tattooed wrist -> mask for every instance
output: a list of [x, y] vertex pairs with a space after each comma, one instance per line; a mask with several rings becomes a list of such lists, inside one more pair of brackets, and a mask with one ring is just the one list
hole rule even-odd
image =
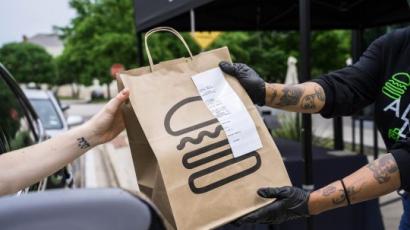
[[267, 84], [266, 87], [266, 96], [265, 100], [266, 104], [274, 105], [276, 97], [277, 97], [278, 92], [277, 88], [276, 90], [274, 84]]
[[366, 183], [360, 180], [354, 182], [348, 186], [346, 188], [346, 193], [344, 190], [342, 185], [340, 183], [340, 186], [336, 186], [336, 182], [325, 187], [320, 190], [320, 196], [328, 198], [331, 204], [337, 206], [342, 206], [343, 204], [347, 204], [347, 200], [346, 195], [347, 193], [348, 199], [352, 201], [354, 197], [354, 195], [358, 194], [362, 189], [362, 187]]
[[[347, 199], [356, 194], [359, 192], [360, 192], [360, 187], [351, 186], [347, 186], [349, 187], [346, 187], [346, 194], [345, 192], [343, 188], [342, 188], [338, 190], [339, 196], [335, 198], [332, 199], [333, 204], [338, 205], [344, 204], [344, 203], [348, 204]], [[347, 198], [346, 196], [347, 194]]]
[[77, 138], [78, 146], [81, 149], [86, 149], [90, 147], [91, 146], [87, 140], [83, 137], [79, 137], [81, 138]]

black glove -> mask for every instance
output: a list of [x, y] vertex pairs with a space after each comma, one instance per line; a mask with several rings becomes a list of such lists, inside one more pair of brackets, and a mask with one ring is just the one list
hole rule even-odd
[[241, 218], [236, 221], [235, 224], [240, 225], [244, 223], [251, 223], [274, 224], [279, 224], [285, 221], [291, 220], [303, 217], [308, 217], [309, 215], [308, 207], [309, 193], [299, 188], [295, 187], [285, 186], [287, 187], [275, 188], [262, 188], [258, 190], [258, 195], [265, 198], [277, 198], [277, 200], [272, 203]]
[[254, 104], [262, 106], [265, 104], [265, 94], [266, 96], [265, 87], [265, 81], [251, 68], [245, 64], [237, 63], [232, 64], [225, 61], [223, 61], [218, 64], [222, 71], [228, 74], [237, 78], [241, 84], [245, 89], [252, 100]]

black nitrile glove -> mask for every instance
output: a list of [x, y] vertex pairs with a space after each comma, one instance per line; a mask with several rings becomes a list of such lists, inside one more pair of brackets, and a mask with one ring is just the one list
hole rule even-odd
[[234, 224], [240, 225], [244, 223], [251, 223], [274, 224], [279, 224], [286, 221], [309, 216], [308, 205], [309, 193], [299, 188], [295, 187], [285, 186], [287, 187], [275, 188], [262, 188], [258, 190], [258, 195], [265, 198], [278, 198], [274, 202], [239, 219]]
[[223, 61], [218, 64], [222, 71], [228, 74], [237, 78], [241, 84], [245, 89], [252, 100], [254, 104], [262, 106], [265, 104], [265, 94], [266, 96], [265, 87], [265, 81], [251, 68], [245, 64], [237, 63], [232, 64], [225, 61]]

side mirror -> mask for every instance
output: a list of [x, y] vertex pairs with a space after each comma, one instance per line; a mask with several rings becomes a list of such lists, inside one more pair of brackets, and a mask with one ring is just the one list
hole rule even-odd
[[62, 104], [61, 107], [61, 109], [63, 112], [69, 109], [70, 107], [70, 105], [66, 104]]
[[84, 123], [84, 120], [82, 116], [70, 115], [67, 119], [67, 123], [70, 128], [74, 126], [80, 125], [80, 124]]

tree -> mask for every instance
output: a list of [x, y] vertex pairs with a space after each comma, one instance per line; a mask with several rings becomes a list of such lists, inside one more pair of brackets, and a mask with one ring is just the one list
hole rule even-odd
[[[283, 82], [285, 77], [287, 66], [287, 58], [291, 55], [299, 58], [299, 34], [296, 32], [284, 32], [266, 31], [264, 32], [235, 32], [223, 33], [213, 45], [209, 49], [224, 46], [228, 46], [234, 61], [245, 63], [256, 69], [267, 81], [274, 82]], [[315, 31], [312, 35], [312, 77], [340, 68], [345, 67], [345, 61], [349, 55], [350, 39], [350, 35], [348, 31], [333, 30], [331, 31]]]
[[78, 59], [75, 59], [75, 56], [70, 54], [72, 51], [70, 47], [66, 47], [63, 53], [59, 56], [55, 58], [55, 62], [57, 67], [57, 79], [55, 84], [59, 86], [66, 84], [70, 84], [72, 91], [72, 98], [78, 98], [80, 92], [78, 84], [80, 81], [80, 76], [82, 69], [81, 61], [78, 61]]
[[316, 77], [324, 73], [345, 67], [347, 58], [350, 57], [350, 31], [336, 30], [330, 31], [319, 31], [313, 32], [312, 37], [312, 55], [311, 59], [312, 67], [312, 77]]
[[[77, 11], [77, 15], [68, 27], [59, 29], [65, 41], [65, 49], [62, 63], [70, 63], [71, 68], [67, 68], [63, 71], [59, 71], [60, 75], [78, 76], [78, 83], [87, 85], [91, 84], [93, 78], [98, 78], [101, 83], [109, 84], [112, 79], [109, 72], [111, 65], [115, 63], [121, 63], [128, 69], [136, 66], [136, 36], [134, 22], [132, 0], [101, 0], [97, 1], [85, 0], [71, 0], [70, 5]], [[267, 80], [273, 82], [283, 82], [286, 73], [287, 63], [287, 56], [292, 55], [298, 57], [299, 37], [298, 32], [279, 32], [268, 31], [264, 32], [224, 32], [209, 49], [217, 48], [223, 46], [228, 46], [234, 61], [246, 63], [254, 68]], [[326, 72], [343, 67], [349, 52], [349, 33], [345, 31], [317, 31], [312, 34], [312, 77]], [[165, 60], [187, 56], [185, 48], [176, 38], [169, 34], [159, 33], [151, 36], [148, 42], [154, 63]], [[193, 53], [197, 53], [201, 50], [188, 33], [182, 33]]]
[[64, 71], [59, 71], [63, 79], [68, 79], [63, 75], [71, 76], [78, 75], [78, 82], [87, 85], [91, 85], [93, 77], [99, 79], [101, 83], [109, 85], [113, 79], [110, 75], [110, 68], [113, 63], [121, 63], [127, 68], [135, 67], [136, 59], [136, 49], [135, 30], [133, 20], [133, 9], [131, 0], [103, 0], [99, 1], [81, 0], [71, 0], [69, 5], [77, 11], [77, 17], [73, 19], [70, 25], [65, 28], [60, 28], [61, 35], [65, 42], [65, 48], [60, 61], [72, 64], [73, 68], [65, 68]]
[[11, 71], [18, 82], [23, 83], [28, 83], [32, 82], [36, 83], [45, 83], [54, 84], [56, 80], [56, 69], [51, 55], [48, 54], [45, 49], [37, 45], [25, 42], [20, 43], [10, 43], [3, 46], [0, 50], [0, 59], [4, 66]]

